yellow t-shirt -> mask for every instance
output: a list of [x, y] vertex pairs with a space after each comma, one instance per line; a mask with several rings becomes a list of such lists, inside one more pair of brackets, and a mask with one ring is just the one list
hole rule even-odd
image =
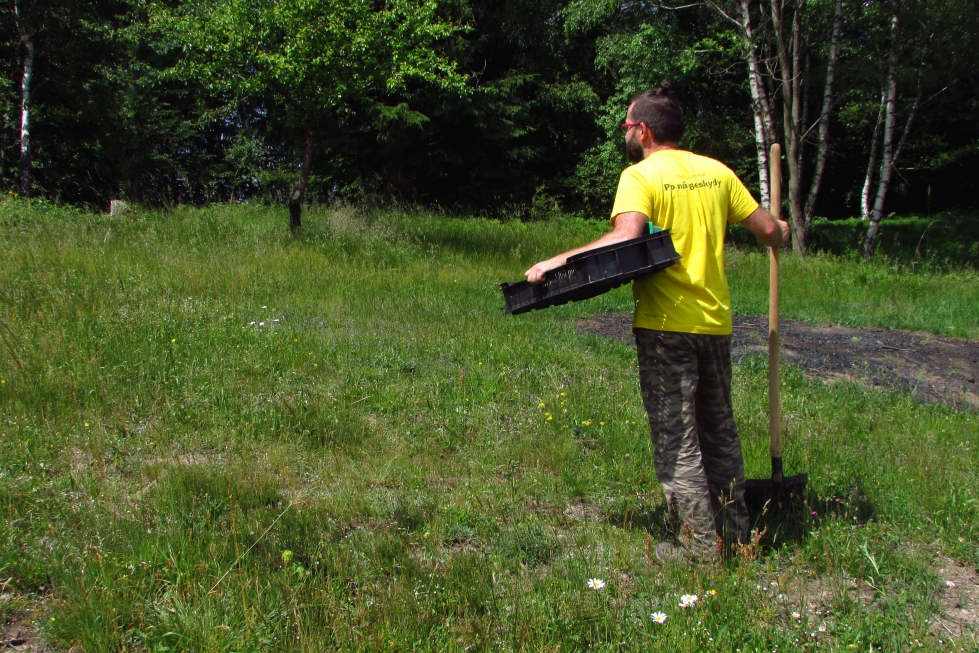
[[723, 260], [724, 237], [727, 224], [741, 222], [760, 206], [732, 171], [718, 161], [682, 150], [659, 150], [621, 173], [611, 218], [613, 226], [617, 215], [629, 212], [645, 214], [655, 226], [669, 230], [676, 250], [682, 257], [672, 267], [634, 282], [633, 291], [635, 302], [634, 327], [665, 331], [725, 335], [732, 333], [731, 304]]

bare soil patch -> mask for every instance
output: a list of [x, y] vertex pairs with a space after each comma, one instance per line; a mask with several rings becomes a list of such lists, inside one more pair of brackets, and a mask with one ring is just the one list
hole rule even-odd
[[563, 513], [568, 520], [574, 522], [583, 522], [598, 521], [603, 515], [605, 509], [604, 505], [598, 502], [581, 499], [568, 504]]
[[[782, 360], [803, 369], [806, 375], [830, 383], [842, 380], [851, 380], [870, 386], [911, 393], [921, 402], [943, 404], [955, 409], [979, 409], [979, 341], [938, 336], [929, 333], [875, 328], [862, 329], [831, 324], [814, 324], [782, 319], [780, 326]], [[752, 354], [767, 354], [768, 317], [734, 314], [732, 353], [735, 363]], [[574, 320], [581, 333], [593, 333], [609, 338], [632, 341], [632, 315], [623, 313], [612, 313]]]
[[939, 573], [945, 584], [945, 591], [941, 597], [942, 611], [933, 622], [932, 633], [942, 638], [949, 635], [957, 639], [968, 639], [974, 644], [979, 642], [979, 573], [972, 565], [964, 565], [943, 555], [939, 555], [936, 563], [939, 567]]
[[[8, 614], [6, 622], [0, 621], [0, 651], [11, 651], [23, 653], [63, 653], [65, 649], [57, 649], [49, 646], [39, 634], [35, 618], [40, 615], [44, 598], [26, 602], [9, 594], [4, 594], [0, 596], [0, 601], [17, 601], [26, 607], [12, 614]], [[70, 649], [67, 653], [85, 653], [78, 647]]]

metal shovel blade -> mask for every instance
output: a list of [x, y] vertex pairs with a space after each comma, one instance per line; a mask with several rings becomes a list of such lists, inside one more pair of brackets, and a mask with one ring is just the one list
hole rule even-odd
[[798, 475], [782, 477], [781, 483], [770, 479], [746, 479], [745, 484], [745, 501], [750, 512], [758, 514], [767, 508], [775, 510], [792, 506], [799, 507], [804, 500], [804, 492], [808, 478], [807, 473]]

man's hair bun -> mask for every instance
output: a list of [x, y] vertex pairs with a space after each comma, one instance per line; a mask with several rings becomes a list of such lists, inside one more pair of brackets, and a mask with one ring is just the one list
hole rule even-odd
[[656, 140], [660, 142], [678, 142], [682, 136], [684, 131], [683, 108], [677, 99], [669, 81], [663, 81], [657, 86], [647, 91], [637, 94], [632, 101], [632, 119], [637, 122], [643, 122], [651, 129]]

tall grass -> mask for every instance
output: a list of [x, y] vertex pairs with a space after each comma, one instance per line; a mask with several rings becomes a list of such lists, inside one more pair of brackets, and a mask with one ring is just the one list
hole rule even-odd
[[[790, 368], [784, 371], [785, 455], [790, 472], [809, 471], [811, 496], [805, 529], [770, 529], [763, 552], [717, 569], [662, 568], [650, 552], [667, 533], [630, 346], [577, 333], [569, 317], [630, 306], [626, 288], [588, 302], [515, 317], [503, 315], [499, 286], [548, 254], [593, 238], [604, 226], [573, 220], [526, 224], [347, 209], [313, 212], [299, 237], [288, 235], [284, 211], [245, 206], [99, 217], [9, 204], [0, 205], [0, 311], [4, 342], [0, 365], [0, 575], [5, 579], [4, 619], [34, 619], [52, 643], [95, 651], [543, 650], [808, 650], [940, 648], [949, 641], [931, 620], [949, 594], [939, 575], [941, 556], [977, 563], [977, 417], [854, 386], [822, 386]], [[975, 312], [977, 280], [964, 272], [956, 278], [894, 272], [849, 260], [786, 260], [784, 310], [791, 317], [875, 323], [839, 290], [829, 292], [814, 278], [856, 279], [850, 298], [891, 298], [877, 321], [976, 337], [967, 308], [927, 321], [943, 283]], [[765, 363], [750, 358], [735, 370], [735, 403], [750, 476], [767, 476]], [[738, 309], [760, 310], [765, 264], [760, 254], [734, 253], [730, 275]], [[892, 275], [921, 284], [929, 292], [899, 294]], [[679, 608], [681, 593], [700, 596], [695, 608]], [[974, 633], [964, 632], [955, 647], [975, 646]], [[602, 591], [587, 588], [589, 577], [606, 581]], [[48, 599], [31, 613], [26, 606], [38, 595]], [[649, 618], [660, 610], [669, 616], [661, 626]]]
[[[801, 260], [793, 256], [783, 256], [781, 261], [782, 311], [789, 317], [804, 321], [843, 324], [856, 327], [882, 327], [925, 331], [947, 336], [979, 339], [979, 272], [969, 267], [943, 269], [926, 264], [914, 265], [892, 261], [882, 257], [870, 262], [857, 258], [843, 258], [817, 254]], [[728, 269], [734, 304], [742, 313], [767, 314], [769, 264], [766, 255], [748, 250], [735, 252], [730, 258]]]

